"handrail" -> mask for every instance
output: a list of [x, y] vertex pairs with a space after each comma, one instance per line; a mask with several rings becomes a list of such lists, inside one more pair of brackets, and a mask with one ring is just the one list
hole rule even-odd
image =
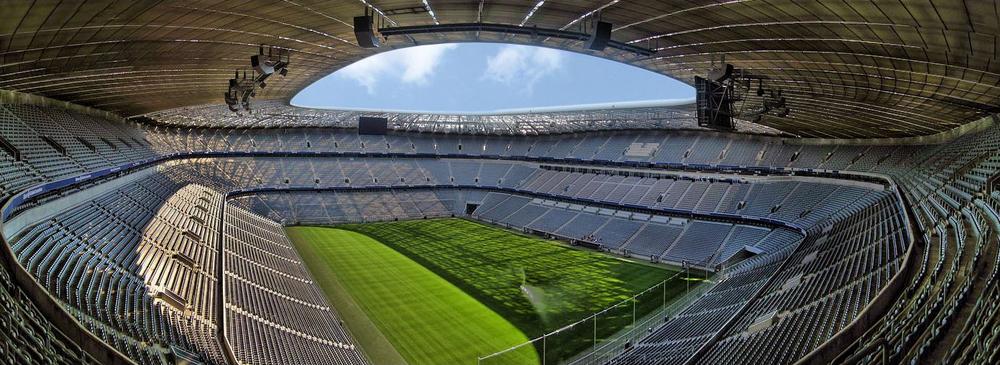
[[224, 354], [229, 362], [237, 365], [242, 364], [238, 360], [229, 341], [227, 332], [228, 324], [228, 319], [225, 313], [226, 293], [224, 286], [226, 281], [224, 264], [225, 262], [225, 236], [227, 198], [224, 194], [220, 204], [220, 217], [218, 225], [218, 234], [216, 258], [216, 278], [215, 295], [217, 299], [215, 307], [215, 315], [218, 320], [217, 337]]
[[953, 171], [947, 182], [949, 183], [954, 181], [963, 176], [984, 161], [988, 159], [994, 155], [994, 151], [987, 151], [971, 159]]
[[712, 344], [719, 340], [722, 335], [730, 328], [734, 325], [739, 316], [748, 310], [753, 302], [760, 297], [763, 293], [773, 282], [778, 275], [788, 265], [789, 260], [805, 240], [803, 239], [798, 241], [794, 248], [791, 248], [789, 253], [782, 260], [781, 264], [753, 294], [725, 323], [688, 358], [683, 365], [691, 365], [697, 363], [700, 358], [705, 355]]
[[[641, 323], [636, 323], [632, 328], [625, 331], [625, 333], [593, 350], [588, 355], [578, 355], [578, 359], [570, 361], [568, 365], [575, 365], [587, 363], [593, 364], [593, 359], [601, 359], [606, 357], [600, 354], [601, 352], [607, 354], [615, 352], [615, 356], [620, 355], [628, 349], [623, 348], [624, 341], [628, 342], [644, 338], [650, 335], [646, 332], [649, 325], [664, 318], [674, 318], [685, 310], [691, 303], [700, 298], [717, 285], [718, 281], [718, 273], [705, 283], [700, 284], [687, 293], [671, 302], [659, 310], [647, 315]], [[616, 346], [618, 351], [614, 351]], [[589, 357], [590, 361], [586, 361]]]
[[282, 186], [278, 187], [264, 186], [233, 190], [227, 193], [235, 196], [271, 192], [310, 191], [320, 192], [357, 191], [376, 191], [422, 189], [470, 189], [517, 194], [574, 203], [586, 204], [597, 207], [611, 207], [628, 208], [625, 210], [649, 214], [698, 219], [700, 220], [719, 221], [730, 223], [754, 225], [775, 228], [779, 227], [786, 228], [805, 235], [805, 229], [792, 223], [761, 217], [746, 216], [720, 213], [705, 213], [667, 208], [648, 208], [630, 204], [618, 205], [586, 198], [580, 198], [506, 187], [494, 186], [496, 187], [472, 185], [425, 184], [417, 185], [375, 185], [359, 187], [341, 186], [318, 187], [312, 186]]
[[800, 365], [816, 363], [831, 363], [842, 354], [843, 350], [852, 346], [854, 342], [868, 332], [872, 325], [882, 318], [892, 306], [917, 269], [915, 256], [927, 245], [914, 234], [914, 217], [910, 212], [912, 208], [891, 177], [885, 177], [891, 181], [893, 192], [902, 211], [909, 244], [902, 263], [899, 270], [850, 323], [820, 345], [794, 363]]
[[[539, 163], [546, 162], [557, 162], [569, 164], [584, 164], [670, 170], [692, 170], [739, 174], [787, 175], [821, 177], [850, 180], [874, 182], [889, 185], [889, 179], [881, 174], [834, 170], [803, 168], [789, 168], [758, 166], [738, 166], [715, 164], [704, 165], [699, 164], [637, 162], [624, 162], [584, 160], [572, 158], [560, 159], [541, 157], [483, 155], [413, 153], [376, 153], [354, 152], [282, 151], [228, 152], [213, 152], [183, 152], [171, 153], [100, 170], [85, 173], [61, 180], [39, 184], [23, 190], [10, 198], [14, 203], [11, 207], [5, 206], [0, 212], [0, 220], [8, 220], [16, 208], [28, 200], [37, 196], [79, 185], [83, 182], [89, 183], [111, 175], [121, 173], [141, 167], [169, 161], [193, 158], [223, 157], [350, 157], [419, 159], [420, 158], [439, 159], [445, 158], [487, 160], [503, 159], [513, 161], [523, 161]], [[804, 231], [801, 227], [792, 227], [797, 230]]]
[[21, 161], [22, 159], [21, 153], [19, 149], [8, 141], [2, 136], [0, 136], [0, 149], [6, 153], [10, 156], [16, 161]]

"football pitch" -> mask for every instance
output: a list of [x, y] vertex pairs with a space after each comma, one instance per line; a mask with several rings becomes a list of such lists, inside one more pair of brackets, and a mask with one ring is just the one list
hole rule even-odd
[[[477, 357], [505, 349], [572, 323], [629, 298], [635, 294], [672, 277], [665, 289], [649, 293], [650, 300], [629, 303], [606, 313], [596, 329], [598, 338], [608, 336], [631, 324], [633, 315], [640, 317], [658, 308], [662, 301], [683, 294], [686, 284], [675, 272], [662, 267], [634, 262], [586, 250], [578, 250], [550, 241], [462, 219], [433, 219], [394, 222], [342, 225], [334, 227], [288, 227], [288, 234], [315, 278], [360, 344], [376, 364], [475, 364]], [[586, 325], [566, 330], [548, 339], [545, 352], [547, 363], [558, 363], [594, 345], [594, 325]], [[538, 343], [506, 354], [501, 362], [512, 364], [540, 364], [542, 344]]]

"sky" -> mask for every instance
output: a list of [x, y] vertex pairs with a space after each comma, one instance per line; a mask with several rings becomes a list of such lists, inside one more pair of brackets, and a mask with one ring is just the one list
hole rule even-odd
[[542, 47], [489, 43], [462, 43], [418, 46], [383, 52], [359, 61], [335, 72], [308, 86], [293, 98], [292, 104], [307, 107], [354, 108], [446, 112], [484, 112], [507, 109], [643, 100], [694, 98], [693, 88], [671, 78], [636, 67], [588, 55]]

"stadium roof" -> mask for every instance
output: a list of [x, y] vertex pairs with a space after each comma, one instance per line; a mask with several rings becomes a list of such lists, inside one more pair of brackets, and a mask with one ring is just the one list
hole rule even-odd
[[[760, 123], [795, 135], [825, 137], [887, 137], [925, 135], [949, 129], [1000, 110], [1000, 5], [995, 1], [919, 0], [902, 2], [756, 1], [681, 0], [651, 1], [609, 0], [537, 1], [375, 0], [367, 1], [130, 1], [100, 0], [92, 1], [64, 1], [6, 2], [0, 25], [0, 88], [32, 93], [132, 115], [185, 106], [219, 103], [235, 68], [244, 68], [261, 43], [292, 50], [288, 78], [273, 81], [257, 98], [286, 101], [315, 80], [374, 52], [356, 45], [351, 22], [369, 4], [396, 26], [442, 25], [480, 22], [572, 31], [596, 14], [615, 25], [613, 40], [655, 51], [652, 57], [613, 48], [593, 54], [667, 74], [688, 83], [723, 61], [769, 80], [769, 86], [783, 90], [791, 111], [787, 117], [767, 116]], [[381, 50], [420, 44], [477, 40], [537, 44], [582, 52], [580, 41], [486, 32], [469, 31], [392, 36]]]

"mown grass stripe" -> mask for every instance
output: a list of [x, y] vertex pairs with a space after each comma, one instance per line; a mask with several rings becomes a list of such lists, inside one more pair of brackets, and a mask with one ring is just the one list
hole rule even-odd
[[[502, 317], [452, 284], [403, 255], [362, 234], [345, 230], [311, 227], [292, 227], [287, 230], [297, 246], [309, 245], [313, 248], [310, 254], [322, 258], [308, 265], [325, 265], [336, 275], [316, 276], [319, 281], [334, 280], [345, 288], [368, 317], [409, 364], [470, 364], [475, 362], [476, 356], [527, 341], [524, 334]], [[538, 364], [537, 355], [531, 354], [517, 363]], [[373, 353], [371, 358], [379, 364], [393, 364], [387, 359], [374, 359], [381, 354]], [[328, 296], [337, 294], [323, 285]]]
[[[295, 227], [289, 229], [291, 237], [298, 235], [296, 245], [322, 246], [322, 250], [315, 250], [338, 279], [388, 341], [412, 364], [456, 364], [473, 363], [476, 356], [501, 350], [516, 344], [495, 340], [516, 332], [523, 341], [563, 327], [616, 304], [602, 314], [598, 321], [597, 338], [609, 336], [631, 325], [633, 313], [640, 318], [658, 308], [665, 297], [668, 301], [684, 292], [686, 285], [682, 278], [676, 278], [644, 294], [640, 301], [622, 301], [674, 275], [677, 271], [660, 266], [609, 256], [599, 252], [571, 248], [563, 244], [463, 219], [432, 219], [423, 220], [342, 225], [335, 228]], [[563, 331], [547, 339], [546, 361], [553, 364], [561, 362], [594, 345], [593, 321]], [[538, 342], [488, 364], [537, 363], [542, 346]], [[505, 326], [480, 328], [487, 336], [464, 333], [464, 329], [440, 323], [481, 321], [487, 311], [491, 322], [499, 317]], [[470, 338], [483, 345], [475, 350], [448, 357], [444, 353], [471, 348]], [[430, 295], [443, 287], [451, 288], [448, 293]], [[311, 236], [303, 238], [299, 230], [311, 232]], [[412, 311], [416, 305], [429, 311]], [[462, 312], [474, 307], [480, 309], [468, 313]], [[410, 276], [428, 278], [414, 281]], [[415, 342], [415, 334], [423, 335]]]

